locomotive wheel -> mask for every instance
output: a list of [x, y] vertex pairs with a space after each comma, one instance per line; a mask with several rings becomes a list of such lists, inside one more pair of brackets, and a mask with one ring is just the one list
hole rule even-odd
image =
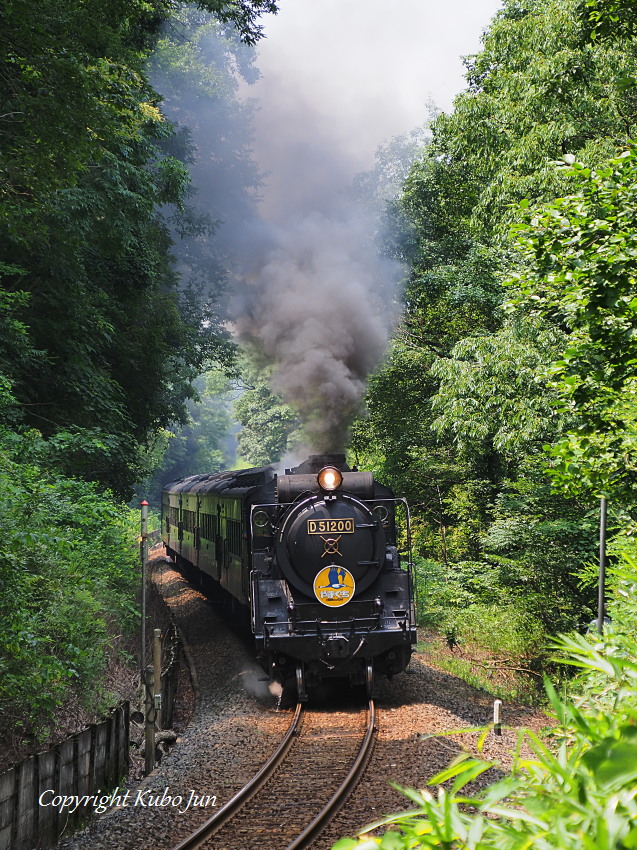
[[299, 702], [305, 702], [308, 700], [308, 696], [305, 684], [305, 677], [303, 663], [298, 663], [296, 670], [296, 678], [297, 696]]
[[368, 661], [366, 665], [365, 671], [366, 691], [368, 698], [371, 699], [375, 697], [375, 681], [373, 665], [373, 661]]

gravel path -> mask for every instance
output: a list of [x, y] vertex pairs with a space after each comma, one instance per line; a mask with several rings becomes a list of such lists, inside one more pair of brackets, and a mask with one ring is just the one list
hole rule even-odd
[[[111, 811], [82, 832], [58, 845], [59, 850], [162, 850], [168, 850], [216, 811], [214, 807], [191, 806], [181, 813], [170, 805], [143, 806], [156, 795], [182, 796], [184, 810], [193, 790], [199, 796], [215, 797], [216, 808], [222, 805], [255, 773], [277, 745], [291, 719], [290, 711], [277, 709], [278, 694], [271, 693], [260, 669], [255, 663], [250, 638], [234, 633], [202, 595], [188, 586], [169, 561], [160, 557], [155, 560], [155, 576], [190, 649], [196, 668], [198, 697], [194, 719], [157, 770], [129, 795], [129, 806]], [[390, 681], [380, 680], [378, 701], [379, 731], [374, 753], [363, 780], [334, 821], [313, 845], [316, 850], [328, 850], [339, 837], [352, 834], [378, 816], [407, 808], [407, 801], [387, 784], [390, 779], [411, 787], [423, 787], [430, 776], [447, 765], [460, 748], [475, 749], [477, 732], [438, 738], [430, 735], [491, 723], [494, 700], [489, 695], [444, 672], [434, 670], [415, 655], [407, 672]], [[541, 711], [505, 704], [503, 720], [508, 727], [500, 738], [489, 734], [482, 755], [507, 765], [521, 725], [537, 730], [548, 723]]]

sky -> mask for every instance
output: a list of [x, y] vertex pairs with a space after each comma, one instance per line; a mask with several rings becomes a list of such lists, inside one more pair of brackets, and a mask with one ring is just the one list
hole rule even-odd
[[343, 179], [371, 166], [377, 146], [424, 123], [427, 117], [429, 101], [444, 111], [451, 111], [454, 96], [465, 87], [461, 57], [479, 51], [481, 34], [501, 5], [500, 0], [298, 0], [281, 0], [279, 14], [264, 17], [266, 38], [260, 42], [258, 63], [263, 79], [248, 92], [262, 104], [256, 122], [255, 154], [261, 166], [275, 175], [290, 157], [314, 150], [330, 151], [339, 161]]

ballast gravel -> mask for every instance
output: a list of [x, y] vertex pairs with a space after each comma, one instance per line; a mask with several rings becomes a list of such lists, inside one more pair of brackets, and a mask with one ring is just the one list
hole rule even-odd
[[[185, 638], [195, 669], [195, 707], [193, 720], [157, 769], [129, 794], [126, 807], [115, 808], [94, 819], [87, 828], [58, 844], [59, 850], [169, 850], [212, 815], [253, 776], [277, 746], [291, 720], [291, 710], [278, 707], [280, 694], [255, 662], [250, 637], [232, 629], [202, 594], [190, 587], [168, 559], [156, 556], [153, 563], [155, 580]], [[463, 729], [487, 725], [492, 721], [493, 697], [448, 674], [431, 668], [415, 654], [406, 673], [379, 683], [377, 743], [365, 776], [331, 824], [312, 846], [318, 850], [328, 850], [337, 839], [354, 834], [379, 816], [409, 808], [409, 802], [388, 784], [391, 779], [404, 786], [421, 788], [463, 748], [476, 752], [479, 732], [448, 734]], [[520, 726], [538, 730], [549, 723], [541, 711], [505, 704], [503, 737], [488, 733], [482, 752], [484, 758], [500, 762], [505, 770], [510, 763]], [[483, 783], [496, 776], [484, 775]]]

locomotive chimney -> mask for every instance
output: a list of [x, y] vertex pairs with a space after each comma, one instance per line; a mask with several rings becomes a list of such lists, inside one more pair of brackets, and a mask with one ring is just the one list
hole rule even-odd
[[318, 473], [322, 469], [327, 466], [333, 466], [344, 472], [351, 470], [346, 462], [345, 455], [336, 453], [313, 454], [292, 471], [295, 473], [304, 474]]

